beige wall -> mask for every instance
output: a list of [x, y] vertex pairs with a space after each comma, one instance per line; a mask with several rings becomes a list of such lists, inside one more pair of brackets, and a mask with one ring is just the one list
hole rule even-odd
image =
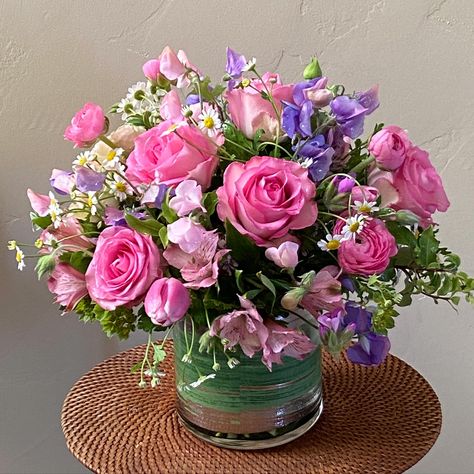
[[[474, 54], [474, 2], [469, 0], [313, 1], [241, 1], [0, 0], [0, 242], [13, 237], [25, 241], [31, 240], [25, 187], [46, 191], [51, 167], [67, 168], [74, 152], [62, 139], [62, 131], [72, 115], [87, 99], [108, 106], [123, 95], [129, 83], [141, 79], [141, 64], [159, 53], [165, 44], [185, 49], [192, 61], [218, 79], [224, 70], [226, 45], [258, 58], [260, 65], [281, 72], [287, 81], [297, 80], [303, 64], [311, 54], [318, 53], [325, 73], [335, 82], [344, 82], [351, 91], [380, 83], [382, 105], [376, 114], [376, 119], [406, 127], [416, 142], [429, 149], [443, 177], [452, 205], [450, 213], [439, 217], [444, 241], [463, 257], [466, 270], [474, 273], [473, 162]], [[1, 243], [0, 256], [1, 274], [0, 379], [0, 473], [70, 473], [85, 472], [66, 451], [59, 425], [60, 406], [71, 384], [93, 365], [119, 349], [118, 344], [103, 337], [96, 326], [85, 326], [71, 315], [60, 318], [43, 283], [37, 282], [30, 268], [21, 274], [16, 272], [14, 262]], [[432, 383], [442, 401], [444, 418], [442, 435], [430, 454], [409, 472], [416, 473], [474, 473], [474, 311], [463, 306], [457, 315], [446, 306], [420, 300], [400, 317], [393, 338], [393, 352], [412, 364]]]

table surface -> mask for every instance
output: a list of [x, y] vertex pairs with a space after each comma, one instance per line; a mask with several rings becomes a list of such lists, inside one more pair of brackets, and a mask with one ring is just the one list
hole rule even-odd
[[391, 354], [380, 367], [368, 368], [352, 364], [344, 358], [337, 360], [325, 355], [323, 364], [324, 388], [324, 412], [314, 427], [302, 437], [284, 446], [260, 451], [235, 451], [215, 447], [195, 438], [180, 425], [175, 409], [175, 395], [172, 343], [168, 344], [168, 355], [162, 366], [166, 374], [158, 388], [138, 388], [139, 375], [130, 373], [130, 367], [143, 357], [144, 345], [118, 354], [95, 367], [74, 385], [65, 400], [62, 412], [62, 426], [68, 448], [79, 461], [92, 471], [98, 473], [207, 473], [323, 473], [400, 473], [412, 466], [426, 454], [435, 442], [441, 429], [441, 408], [437, 396], [426, 380], [415, 369]]

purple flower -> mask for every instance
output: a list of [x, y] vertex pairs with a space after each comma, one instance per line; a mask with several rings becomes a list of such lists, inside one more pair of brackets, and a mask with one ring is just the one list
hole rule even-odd
[[65, 195], [69, 194], [72, 190], [75, 183], [74, 176], [72, 172], [65, 171], [56, 169], [53, 169], [50, 179], [50, 184], [57, 193], [61, 195]]
[[366, 115], [371, 114], [374, 110], [378, 108], [380, 103], [379, 104], [378, 89], [379, 89], [378, 85], [375, 85], [366, 91], [362, 92], [357, 92], [355, 95], [356, 100], [358, 101], [360, 105], [367, 109]]
[[[150, 204], [159, 209], [161, 209], [162, 204], [166, 196], [167, 192], [169, 188], [166, 184], [151, 183], [149, 187], [145, 193], [141, 201], [141, 204], [146, 204], [150, 205]], [[170, 193], [170, 197], [174, 195], [174, 190]]]
[[200, 99], [198, 94], [189, 94], [186, 98], [186, 105], [192, 105], [196, 104], [200, 102]]
[[107, 206], [104, 212], [104, 223], [108, 226], [118, 226], [116, 225], [126, 226], [125, 214], [124, 211], [111, 206]]
[[103, 186], [105, 179], [105, 175], [97, 172], [85, 167], [79, 167], [76, 171], [76, 186], [79, 191], [84, 192], [95, 192], [101, 190]]
[[364, 334], [370, 331], [371, 327], [371, 323], [372, 313], [368, 311], [362, 307], [351, 302], [347, 302], [345, 306], [346, 314], [344, 317], [344, 325], [354, 324], [355, 328], [355, 333], [360, 334]]
[[334, 153], [334, 149], [327, 144], [324, 135], [318, 135], [305, 141], [298, 149], [298, 155], [303, 158], [311, 159], [311, 163], [308, 168], [310, 178], [315, 182], [319, 182], [326, 176], [329, 171]]
[[228, 86], [229, 89], [233, 89], [237, 82], [236, 80], [240, 78], [245, 67], [247, 63], [246, 57], [242, 55], [227, 47], [226, 52], [227, 57], [226, 68], [227, 73], [233, 80], [229, 81]]
[[342, 177], [338, 176], [335, 180], [335, 184], [337, 185], [337, 189], [338, 193], [347, 193], [351, 191], [355, 184], [355, 182], [354, 178], [344, 177]]
[[282, 127], [291, 139], [297, 132], [303, 137], [308, 137], [312, 135], [311, 124], [311, 117], [313, 114], [313, 107], [311, 101], [307, 100], [300, 106], [284, 101], [281, 102], [285, 105], [282, 116]]
[[302, 106], [305, 101], [312, 99], [315, 92], [321, 90], [325, 88], [327, 83], [327, 77], [321, 77], [306, 81], [295, 84], [293, 91], [293, 101], [297, 106]]
[[339, 96], [331, 101], [330, 105], [332, 112], [336, 119], [337, 123], [341, 126], [343, 133], [353, 139], [354, 139], [361, 135], [363, 131], [365, 116], [368, 110], [360, 104], [358, 100], [345, 96]]
[[375, 366], [380, 364], [385, 360], [390, 348], [390, 342], [388, 337], [371, 332], [359, 337], [359, 341], [355, 344], [347, 349], [347, 353], [349, 360], [354, 363], [369, 366]]
[[349, 276], [345, 275], [339, 278], [339, 282], [340, 281], [343, 288], [351, 292], [354, 292], [356, 288], [355, 287], [354, 281]]

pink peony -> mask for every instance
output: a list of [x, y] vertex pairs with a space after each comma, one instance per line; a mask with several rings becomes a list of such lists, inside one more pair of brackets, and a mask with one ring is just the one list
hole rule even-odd
[[274, 247], [269, 248], [265, 250], [265, 255], [268, 259], [272, 261], [278, 266], [282, 268], [286, 268], [293, 269], [297, 266], [298, 262], [298, 253], [299, 245], [294, 242], [288, 241], [281, 244], [278, 248]]
[[251, 357], [265, 346], [268, 336], [268, 330], [264, 323], [262, 318], [251, 301], [245, 299], [239, 296], [241, 306], [241, 310], [236, 310], [218, 317], [213, 321], [210, 331], [210, 336], [216, 336], [226, 340], [225, 349], [233, 348], [238, 344], [246, 356]]
[[163, 326], [169, 326], [184, 317], [191, 303], [191, 299], [188, 291], [180, 281], [174, 278], [161, 278], [153, 283], [147, 293], [144, 303], [146, 313], [155, 324]]
[[60, 263], [56, 265], [47, 282], [49, 291], [56, 295], [55, 302], [65, 307], [65, 312], [72, 311], [79, 301], [88, 294], [85, 279], [85, 275], [76, 270], [70, 265], [66, 263]]
[[343, 307], [343, 304], [341, 292], [341, 282], [335, 278], [339, 274], [339, 269], [335, 266], [326, 266], [319, 271], [314, 277], [311, 283], [309, 290], [305, 294], [301, 301], [301, 306], [314, 315], [323, 310], [331, 311]]
[[301, 229], [311, 226], [317, 219], [317, 207], [314, 198], [316, 191], [315, 185], [308, 177], [307, 171], [298, 164], [290, 161], [266, 156], [255, 156], [245, 163], [232, 162], [224, 172], [223, 186], [217, 190], [218, 201], [217, 212], [222, 221], [228, 219], [239, 232], [250, 237], [260, 246], [272, 246], [272, 241], [286, 237], [291, 229]]
[[396, 210], [407, 209], [420, 217], [422, 226], [429, 225], [432, 221], [431, 217], [437, 210], [443, 212], [447, 210], [450, 204], [445, 192], [440, 176], [431, 163], [427, 152], [417, 147], [413, 147], [408, 151], [402, 166], [392, 173], [374, 170], [369, 176], [369, 183], [380, 191], [382, 198], [382, 205], [391, 207]]
[[[387, 229], [383, 221], [376, 219], [372, 219], [367, 221], [362, 231], [355, 240], [353, 239], [343, 241], [338, 250], [338, 259], [340, 267], [348, 274], [352, 274], [368, 276], [383, 273], [390, 263], [390, 258], [396, 255], [398, 251], [395, 239]], [[338, 220], [334, 228], [334, 233], [341, 233], [344, 222]]]
[[40, 194], [35, 192], [29, 188], [27, 190], [27, 194], [30, 204], [32, 208], [38, 215], [43, 217], [49, 214], [49, 208], [51, 201], [50, 196]]
[[64, 133], [64, 138], [75, 143], [75, 147], [84, 147], [88, 146], [93, 142], [105, 131], [106, 125], [105, 117], [102, 109], [99, 105], [92, 103], [86, 103], [75, 115], [72, 119], [70, 124], [66, 129]]
[[169, 206], [176, 212], [179, 217], [185, 216], [195, 209], [200, 209], [204, 212], [206, 212], [205, 207], [201, 204], [202, 194], [201, 186], [197, 184], [197, 182], [193, 180], [185, 180], [178, 185], [175, 189], [175, 196], [169, 200]]
[[156, 180], [163, 184], [174, 185], [186, 179], [193, 179], [205, 189], [209, 187], [212, 176], [218, 164], [217, 146], [201, 133], [196, 127], [188, 125], [182, 125], [173, 133], [173, 121], [164, 121], [157, 126], [141, 134], [135, 141], [135, 148], [128, 158], [126, 176], [134, 185], [149, 184]]
[[219, 238], [216, 233], [207, 231], [199, 225], [195, 225], [201, 228], [196, 236], [198, 240], [194, 241], [199, 244], [190, 252], [186, 252], [181, 245], [169, 245], [163, 254], [168, 263], [172, 266], [179, 269], [182, 277], [186, 281], [185, 286], [193, 289], [197, 289], [214, 285], [218, 279], [219, 262], [223, 256], [227, 254], [230, 250], [226, 249], [217, 250]]
[[282, 364], [281, 356], [286, 356], [295, 358], [301, 360], [316, 348], [315, 344], [304, 334], [300, 331], [282, 326], [270, 320], [266, 325], [268, 332], [268, 337], [263, 348], [263, 354], [262, 361], [271, 372], [273, 363]]
[[406, 132], [398, 126], [386, 126], [372, 137], [367, 150], [375, 157], [377, 165], [381, 168], [387, 170], [394, 170], [398, 168], [402, 165], [406, 155], [411, 146], [411, 143]]
[[265, 92], [265, 87], [270, 90], [278, 110], [281, 114], [282, 108], [281, 100], [288, 101], [292, 101], [293, 84], [285, 85], [281, 84], [280, 78], [278, 74], [265, 73], [262, 78], [264, 84], [259, 80], [255, 79], [251, 81], [250, 87], [234, 89], [227, 92], [225, 96], [228, 102], [230, 116], [236, 127], [242, 131], [246, 137], [252, 139], [258, 129], [264, 129], [264, 139], [272, 140], [276, 137], [278, 126], [278, 119], [270, 101], [261, 96], [261, 92]]
[[113, 310], [122, 305], [130, 307], [141, 302], [152, 283], [158, 278], [162, 277], [160, 253], [150, 236], [145, 236], [127, 227], [116, 226], [106, 228], [99, 236], [93, 258], [86, 272], [86, 282], [91, 298], [103, 308], [109, 310]]

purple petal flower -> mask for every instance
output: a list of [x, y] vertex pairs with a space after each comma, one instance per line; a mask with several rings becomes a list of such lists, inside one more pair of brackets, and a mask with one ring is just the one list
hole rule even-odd
[[330, 106], [338, 124], [341, 126], [343, 133], [353, 139], [354, 139], [361, 135], [363, 131], [365, 116], [368, 110], [360, 104], [358, 100], [350, 98], [346, 96], [339, 96], [331, 101]]
[[309, 166], [308, 171], [310, 177], [313, 182], [317, 183], [324, 179], [328, 173], [330, 169], [332, 162], [332, 157], [334, 154], [334, 150], [331, 148], [327, 148], [327, 150], [322, 154], [320, 156], [313, 159], [313, 163]]
[[379, 334], [369, 333], [359, 338], [359, 342], [347, 349], [348, 358], [354, 363], [369, 366], [373, 366], [380, 365], [385, 359], [390, 349], [390, 342], [388, 337]]
[[351, 302], [347, 302], [345, 306], [346, 314], [344, 317], [344, 325], [352, 324], [351, 323], [355, 325], [355, 332], [358, 334], [364, 334], [370, 332], [371, 326], [372, 313], [368, 311], [362, 307]]
[[246, 57], [242, 55], [227, 47], [226, 52], [227, 57], [226, 68], [226, 73], [234, 79], [239, 78], [242, 74], [243, 70], [245, 67], [247, 62]]
[[196, 104], [200, 102], [200, 99], [198, 94], [189, 94], [186, 98], [186, 105], [192, 105]]
[[304, 101], [301, 107], [284, 101], [281, 102], [285, 105], [282, 116], [282, 127], [291, 139], [297, 133], [304, 137], [308, 137], [312, 135], [311, 126], [311, 117], [314, 111], [311, 101]]
[[378, 108], [380, 103], [378, 95], [379, 85], [375, 85], [366, 91], [356, 93], [355, 96], [356, 100], [358, 101], [360, 105], [367, 109], [366, 115], [371, 114], [374, 110]]
[[338, 194], [339, 193], [347, 193], [351, 191], [355, 184], [355, 180], [352, 178], [346, 177], [342, 177], [342, 179], [338, 180], [337, 185]]
[[305, 101], [309, 99], [308, 95], [308, 91], [313, 92], [317, 90], [324, 89], [327, 83], [327, 78], [323, 77], [321, 78], [317, 78], [310, 80], [301, 82], [294, 85], [293, 92], [293, 101], [297, 106], [301, 106]]
[[[155, 208], [161, 209], [162, 204], [166, 196], [167, 191], [169, 187], [164, 184], [152, 183], [147, 190], [144, 195], [141, 201], [142, 204], [152, 204]], [[172, 196], [172, 193], [169, 194]]]
[[293, 148], [301, 158], [312, 158], [312, 162], [308, 169], [310, 177], [314, 182], [319, 182], [326, 176], [332, 163], [332, 158], [335, 152], [333, 148], [327, 145], [324, 135], [317, 135], [317, 136], [307, 140], [298, 148], [296, 147]]
[[61, 195], [68, 195], [72, 190], [75, 183], [74, 176], [72, 172], [65, 171], [63, 170], [53, 169], [50, 179], [50, 184], [57, 193]]
[[345, 275], [341, 277], [340, 276], [339, 281], [340, 281], [342, 286], [347, 290], [351, 292], [354, 292], [356, 288], [355, 287], [354, 281], [348, 276]]
[[101, 190], [103, 186], [105, 179], [105, 175], [97, 172], [85, 167], [79, 167], [76, 171], [76, 186], [79, 191], [84, 192], [93, 192]]
[[122, 226], [126, 226], [125, 214], [124, 211], [111, 206], [107, 206], [104, 212], [104, 223], [108, 226], [115, 226], [119, 225]]

